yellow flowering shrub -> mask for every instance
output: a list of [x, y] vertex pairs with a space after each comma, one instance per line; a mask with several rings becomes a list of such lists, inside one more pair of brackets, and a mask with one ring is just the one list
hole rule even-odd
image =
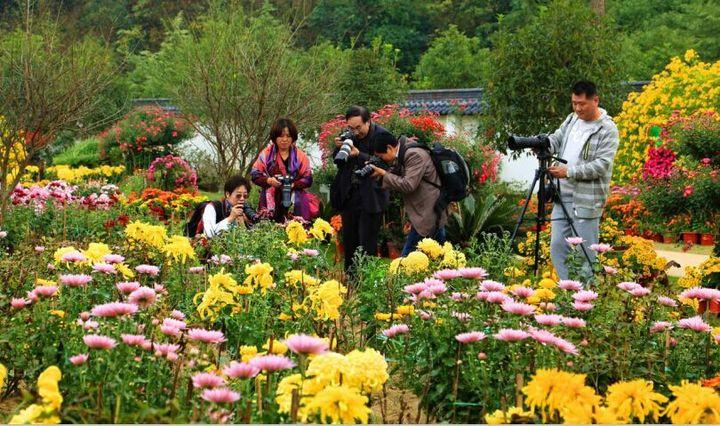
[[622, 244], [628, 245], [628, 249], [623, 252], [622, 257], [622, 266], [630, 269], [641, 277], [647, 278], [655, 276], [662, 271], [667, 263], [666, 259], [657, 255], [652, 241], [640, 237], [628, 236], [621, 237]]
[[696, 267], [691, 266], [687, 266], [684, 271], [684, 275], [678, 280], [678, 284], [685, 288], [689, 288], [697, 286], [703, 286], [706, 279], [713, 274], [720, 274], [720, 258], [711, 256]]
[[116, 177], [124, 173], [125, 167], [121, 165], [117, 166], [102, 165], [95, 168], [90, 168], [83, 166], [77, 167], [73, 167], [65, 165], [59, 165], [46, 168], [46, 172], [57, 177], [59, 179], [67, 182], [73, 184], [81, 183], [89, 179], [110, 178]]
[[3, 157], [7, 151], [8, 158], [6, 180], [6, 184], [8, 185], [12, 184], [20, 171], [20, 164], [24, 161], [26, 156], [25, 147], [22, 138], [17, 136], [13, 136], [11, 130], [7, 128], [4, 116], [0, 114], [0, 139], [2, 137]]
[[642, 171], [651, 139], [649, 132], [652, 127], [664, 124], [676, 110], [683, 116], [699, 111], [719, 109], [720, 103], [720, 61], [712, 63], [701, 62], [694, 50], [688, 50], [682, 58], [674, 57], [662, 72], [654, 76], [651, 82], [640, 92], [630, 94], [624, 103], [621, 112], [615, 119], [619, 133], [620, 143], [615, 162], [613, 180], [617, 183], [625, 183]]

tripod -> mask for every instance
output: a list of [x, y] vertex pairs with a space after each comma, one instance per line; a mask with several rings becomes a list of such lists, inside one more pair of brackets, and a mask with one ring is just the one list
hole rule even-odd
[[[567, 161], [558, 157], [554, 157], [548, 148], [542, 148], [537, 154], [540, 166], [536, 169], [534, 178], [531, 184], [524, 203], [522, 211], [517, 221], [510, 240], [510, 247], [512, 247], [520, 227], [525, 218], [526, 212], [534, 191], [535, 185], [539, 183], [537, 198], [538, 198], [538, 210], [534, 219], [536, 224], [535, 231], [534, 258], [534, 274], [537, 278], [539, 265], [540, 235], [542, 224], [553, 221], [553, 219], [546, 219], [546, 204], [551, 198], [556, 203], [560, 205], [565, 217], [558, 220], [567, 220], [574, 236], [578, 236], [572, 217], [568, 212], [566, 207], [559, 196], [559, 188], [556, 187], [548, 170], [551, 160], [555, 160], [567, 165]], [[593, 263], [584, 245], [580, 244], [583, 253], [591, 268]]]

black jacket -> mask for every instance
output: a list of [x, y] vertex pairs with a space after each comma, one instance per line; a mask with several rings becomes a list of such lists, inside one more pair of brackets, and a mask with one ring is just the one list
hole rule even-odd
[[[369, 177], [361, 178], [354, 176], [354, 171], [362, 168], [374, 153], [375, 141], [379, 138], [395, 138], [386, 129], [372, 122], [368, 134], [364, 139], [358, 140], [353, 137], [353, 143], [361, 153], [356, 157], [349, 157], [346, 162], [338, 162], [338, 171], [331, 186], [331, 203], [334, 208], [340, 211], [353, 210], [360, 210], [366, 213], [380, 213], [386, 208], [389, 198], [388, 191], [383, 189], [377, 181]], [[333, 154], [333, 158], [337, 154], [338, 148]]]

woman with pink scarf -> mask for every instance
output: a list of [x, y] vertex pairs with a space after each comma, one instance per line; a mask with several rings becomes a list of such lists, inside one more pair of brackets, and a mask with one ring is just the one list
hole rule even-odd
[[[258, 205], [260, 212], [273, 219], [277, 222], [284, 222], [288, 217], [299, 216], [306, 220], [310, 220], [317, 215], [317, 199], [305, 189], [311, 186], [313, 180], [309, 159], [305, 153], [296, 146], [298, 132], [294, 123], [289, 118], [279, 118], [273, 125], [270, 132], [271, 143], [261, 152], [252, 169], [251, 176], [253, 182], [262, 188]], [[292, 181], [292, 212], [282, 204], [282, 176], [289, 176]]]

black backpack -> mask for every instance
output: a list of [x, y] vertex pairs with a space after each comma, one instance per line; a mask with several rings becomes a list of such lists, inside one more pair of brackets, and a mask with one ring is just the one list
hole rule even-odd
[[425, 181], [441, 190], [440, 195], [434, 207], [435, 212], [439, 215], [447, 208], [450, 203], [460, 201], [467, 197], [468, 193], [469, 175], [470, 175], [468, 167], [465, 161], [462, 157], [456, 150], [444, 147], [440, 142], [436, 142], [430, 147], [424, 143], [410, 142], [407, 138], [403, 150], [398, 154], [401, 165], [404, 160], [405, 150], [412, 148], [421, 148], [428, 151], [432, 160], [441, 182], [439, 186], [432, 182]]
[[207, 204], [212, 203], [215, 209], [216, 217], [221, 219], [224, 218], [223, 203], [222, 201], [206, 201], [197, 204], [193, 212], [189, 221], [185, 226], [184, 232], [186, 237], [192, 238], [197, 235], [203, 233], [203, 224], [202, 217]]

